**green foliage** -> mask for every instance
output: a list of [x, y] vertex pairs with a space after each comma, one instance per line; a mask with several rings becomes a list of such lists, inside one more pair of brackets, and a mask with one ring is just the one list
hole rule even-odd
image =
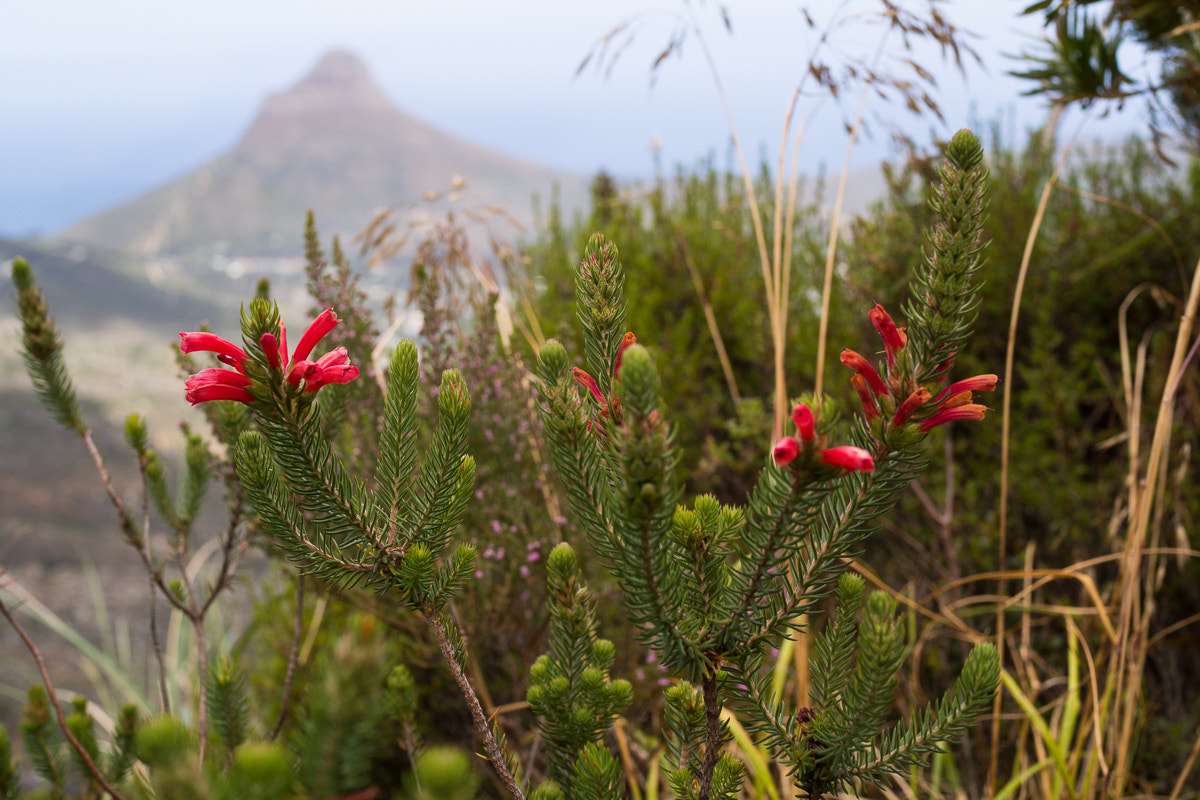
[[7, 729], [0, 725], [0, 800], [17, 800], [20, 796], [21, 786], [19, 772], [13, 757], [11, 742]]
[[[242, 433], [235, 456], [238, 476], [265, 529], [294, 561], [341, 590], [365, 584], [382, 594], [393, 590], [413, 609], [433, 615], [459, 590], [471, 573], [475, 554], [470, 545], [461, 545], [439, 566], [474, 486], [474, 461], [463, 452], [470, 407], [469, 393], [456, 372], [445, 373], [438, 396], [440, 419], [426, 458], [411, 488], [406, 483], [414, 465], [416, 444], [411, 435], [412, 418], [403, 399], [386, 405], [381, 440], [402, 450], [389, 453], [380, 468], [384, 491], [378, 500], [362, 481], [349, 473], [325, 434], [320, 408], [305, 398], [295, 398], [264, 370], [263, 379], [271, 387], [263, 397], [269, 408], [258, 417], [259, 430]], [[252, 343], [278, 326], [278, 311], [264, 302], [255, 300], [244, 320], [244, 340]], [[389, 389], [401, 399], [415, 390], [416, 372], [402, 369], [406, 358], [414, 361], [416, 352], [401, 345], [392, 361], [397, 368], [389, 377]]]
[[30, 687], [27, 700], [19, 726], [22, 743], [36, 773], [46, 783], [51, 797], [62, 797], [66, 789], [68, 764], [62, 734], [52, 720], [48, 696], [40, 683]]
[[477, 795], [478, 777], [472, 770], [471, 756], [459, 748], [444, 746], [427, 748], [421, 755], [414, 774], [413, 786], [408, 796], [412, 800], [473, 800]]
[[[741, 404], [772, 395], [771, 334], [750, 208], [740, 175], [707, 161], [659, 180], [643, 190], [619, 190], [614, 179], [602, 173], [593, 182], [591, 213], [570, 224], [552, 207], [545, 230], [528, 249], [530, 280], [541, 329], [577, 353], [606, 395], [611, 373], [602, 368], [603, 353], [628, 330], [658, 354], [664, 403], [686, 436], [677, 443], [681, 456], [680, 478], [691, 493], [711, 492], [724, 502], [739, 500], [749, 491], [762, 460], [747, 453], [744, 462], [733, 464], [716, 457], [721, 448], [753, 450], [758, 431], [736, 433], [730, 429], [743, 415]], [[596, 233], [619, 245], [624, 294], [632, 300], [619, 324], [591, 349], [581, 334], [593, 313], [577, 305], [576, 272], [581, 262], [595, 260], [597, 268], [612, 269], [593, 237]], [[792, 237], [793, 286], [817, 286], [828, 232], [815, 202], [805, 202], [807, 185], [800, 187]], [[796, 292], [789, 310], [787, 373], [799, 382], [810, 381], [815, 363], [818, 309], [804, 293]], [[770, 170], [764, 164], [754, 188], [770, 242], [775, 206]], [[733, 384], [727, 378], [707, 319], [710, 310], [727, 357]], [[844, 317], [833, 318], [830, 336], [848, 329]], [[604, 315], [618, 313], [613, 306]]]
[[369, 619], [361, 618], [326, 649], [314, 666], [315, 676], [301, 702], [305, 711], [297, 720], [287, 740], [296, 753], [297, 779], [314, 797], [336, 797], [369, 785], [373, 761], [386, 743], [378, 734], [388, 709], [380, 699], [390, 670], [384, 641]]
[[[914, 717], [889, 727], [905, 640], [892, 598], [867, 592], [846, 568], [926, 464], [932, 420], [955, 370], [973, 358], [964, 349], [977, 316], [989, 320], [980, 285], [988, 179], [977, 140], [962, 132], [950, 143], [930, 215], [927, 248], [889, 277], [915, 285], [911, 296], [894, 287], [888, 305], [908, 312], [900, 332], [880, 307], [871, 313], [888, 358], [859, 415], [837, 413], [844, 396], [801, 398], [792, 455], [768, 457], [760, 402], [726, 403], [717, 368], [688, 386], [707, 388], [676, 414], [673, 376], [691, 368], [670, 325], [636, 325], [644, 344], [630, 346], [625, 325], [652, 309], [656, 320], [688, 318], [675, 280], [690, 260], [700, 283], [759, 280], [737, 266], [747, 226], [732, 186], [680, 178], [680, 195], [650, 194], [644, 207], [607, 193], [596, 214], [628, 238], [637, 272], [627, 275], [611, 240], [598, 234], [583, 248], [575, 287], [581, 336], [563, 336], [590, 371], [574, 368], [567, 347], [552, 339], [537, 354], [541, 420], [529, 420], [522, 358], [495, 324], [501, 300], [473, 296], [476, 324], [448, 322], [452, 282], [430, 262], [415, 290], [428, 317], [421, 359], [413, 341], [394, 348], [377, 402], [352, 384], [308, 392], [272, 365], [267, 335], [283, 339], [280, 316], [263, 285], [242, 316], [249, 401], [204, 403], [216, 437], [231, 448], [229, 464], [188, 430], [180, 490], [173, 493], [141, 419], [129, 417], [125, 435], [145, 474], [148, 499], [174, 532], [182, 551], [213, 477], [227, 478], [233, 508], [246, 501], [268, 541], [316, 581], [322, 617], [303, 603], [281, 603], [259, 613], [287, 619], [247, 636], [239, 659], [274, 650], [271, 668], [250, 674], [288, 675], [289, 709], [279, 745], [250, 739], [255, 722], [241, 672], [225, 659], [206, 671], [208, 730], [202, 733], [167, 715], [141, 726], [123, 715], [107, 755], [96, 740], [85, 705], [76, 708], [71, 728], [111, 774], [125, 776], [134, 749], [149, 766], [151, 788], [159, 797], [334, 797], [402, 781], [379, 777], [416, 758], [413, 796], [470, 796], [478, 789], [470, 758], [446, 757], [445, 783], [425, 771], [441, 757], [437, 747], [418, 752], [417, 740], [462, 725], [439, 704], [429, 645], [396, 606], [423, 616], [475, 722], [478, 746], [515, 794], [517, 763], [500, 730], [520, 730], [510, 699], [545, 630], [521, 630], [515, 608], [532, 618], [542, 589], [525, 583], [542, 547], [575, 532], [558, 517], [555, 488], [515, 486], [548, 477], [535, 466], [543, 431], [573, 515], [612, 579], [590, 580], [604, 604], [619, 590], [631, 628], [614, 630], [613, 639], [636, 636], [677, 683], [664, 693], [669, 782], [678, 798], [737, 797], [747, 768], [724, 750], [732, 735], [721, 717], [727, 708], [813, 798], [906, 770], [970, 727], [996, 688], [999, 663], [987, 646], [972, 651], [954, 688]], [[562, 542], [547, 556], [549, 622], [545, 653], [530, 666], [527, 695], [539, 725], [536, 798], [624, 797], [627, 777], [603, 740], [615, 716], [631, 705], [635, 689], [613, 675], [627, 647], [600, 638], [597, 606], [572, 547]], [[818, 631], [810, 664], [815, 708], [793, 708], [772, 683], [773, 647], [808, 624]], [[311, 221], [306, 233], [311, 289], [321, 303], [361, 305], [354, 277], [336, 239], [329, 272]], [[763, 342], [761, 311], [736, 318], [738, 333], [752, 344], [734, 360], [734, 376], [748, 393], [767, 393], [749, 353]], [[723, 481], [720, 493], [686, 497], [721, 449], [758, 476]], [[481, 389], [473, 399], [460, 372], [435, 368], [462, 358], [479, 370]], [[358, 364], [368, 373], [371, 314], [359, 307]], [[187, 580], [161, 579], [180, 608], [197, 601]], [[406, 646], [401, 657], [375, 629], [381, 619]], [[46, 758], [68, 754], [44, 724]], [[811, 303], [800, 297], [796, 314], [802, 328]], [[472, 601], [460, 597], [471, 580], [480, 590]], [[644, 268], [662, 258], [666, 277]], [[484, 425], [469, 429], [473, 405]], [[851, 448], [849, 463], [828, 455]], [[743, 290], [730, 303], [756, 301]], [[640, 301], [627, 309], [626, 290]]]
[[238, 798], [249, 800], [282, 800], [287, 797], [292, 786], [293, 776], [290, 756], [282, 746], [272, 742], [249, 741], [241, 743], [232, 754], [232, 762], [223, 783], [227, 787], [223, 795], [231, 800]]
[[223, 656], [209, 668], [206, 704], [212, 732], [216, 735], [217, 741], [227, 757], [232, 758], [235, 751], [248, 737], [251, 716], [246, 690], [244, 673], [228, 658]]
[[[1039, 65], [1032, 69], [1013, 71], [1014, 75], [1035, 84], [1026, 94], [1045, 94], [1056, 106], [1078, 103], [1085, 108], [1098, 100], [1107, 100], [1121, 108], [1133, 98], [1141, 97], [1145, 101], [1150, 132], [1158, 144], [1172, 126], [1182, 135], [1175, 142], [1185, 144], [1193, 140], [1200, 125], [1200, 46], [1190, 25], [1194, 22], [1194, 7], [1177, 0], [1119, 0], [1101, 5], [1083, 0], [1037, 0], [1024, 9], [1024, 15], [1043, 14], [1043, 26], [1051, 31], [1039, 51], [1023, 54], [1023, 59]], [[1130, 61], [1127, 42], [1136, 42], [1133, 59], [1142, 60], [1148, 50], [1150, 67], [1158, 75], [1142, 83], [1123, 73], [1120, 66], [1122, 54]]]
[[147, 721], [138, 729], [135, 742], [135, 751], [139, 760], [152, 767], [165, 767], [182, 761], [198, 747], [197, 735], [182, 720], [170, 715], [163, 715]]
[[616, 653], [611, 642], [596, 637], [595, 602], [581, 578], [573, 549], [565, 542], [555, 547], [547, 561], [551, 626], [547, 653], [536, 660], [530, 670], [528, 699], [545, 741], [548, 775], [568, 800], [579, 798], [621, 798], [621, 783], [609, 776], [620, 774], [619, 764], [604, 747], [591, 747], [599, 743], [611, 726], [614, 717], [627, 707], [632, 697], [629, 682], [608, 677]]
[[1056, 104], [1080, 103], [1085, 108], [1099, 98], [1118, 98], [1132, 79], [1120, 69], [1118, 53], [1123, 38], [1119, 29], [1110, 35], [1100, 21], [1079, 6], [1064, 3], [1060, 12], [1052, 15], [1056, 37], [1047, 41], [1047, 51], [1040, 55], [1027, 55], [1025, 59], [1038, 63], [1038, 67], [1009, 73], [1035, 85], [1023, 94], [1030, 95], [1043, 94]]
[[[1046, 563], [1071, 563], [1105, 545], [1107, 533], [1095, 520], [1111, 518], [1128, 473], [1124, 450], [1110, 444], [1129, 430], [1131, 409], [1121, 376], [1119, 320], [1124, 313], [1131, 359], [1145, 343], [1144, 397], [1156, 396], [1164, 385], [1171, 341], [1160, 332], [1173, 323], [1187, 289], [1186, 265], [1195, 262], [1196, 252], [1175, 244], [1200, 238], [1196, 221], [1198, 173], [1173, 176], [1143, 145], [1130, 141], [1115, 155], [1097, 152], [1063, 175], [1047, 209], [1025, 281], [1016, 340], [1009, 450], [1018, 473], [1043, 479], [1010, 481], [1010, 554], [1035, 541]], [[993, 146], [987, 186], [991, 209], [985, 220], [985, 238], [989, 239], [986, 279], [978, 292], [977, 333], [954, 367], [957, 373], [998, 372], [1004, 362], [1014, 294], [1025, 243], [1024, 232], [1034, 218], [1042, 186], [1053, 166], [1052, 155], [1035, 135], [1021, 153]], [[930, 535], [929, 515], [913, 500], [892, 519], [934, 554], [935, 571], [915, 570], [907, 557], [888, 560], [905, 573], [928, 576], [932, 582], [989, 568], [994, 551], [1001, 427], [987, 425], [974, 428], [969, 437], [950, 435], [951, 462], [944, 461], [941, 446], [930, 448], [936, 479], [930, 486], [935, 505], [941, 505], [945, 468], [959, 462], [973, 467], [953, 473], [955, 519], [948, 551]], [[888, 201], [857, 223], [848, 258], [860, 269], [859, 282], [875, 288], [871, 298], [893, 308], [917, 300], [904, 286], [904, 278], [922, 257], [914, 233], [935, 224], [929, 205], [940, 180], [933, 171], [917, 163], [896, 177]], [[1192, 375], [1189, 371], [1181, 383], [1179, 412], [1183, 421], [1197, 418]], [[1194, 426], [1186, 421], [1175, 425], [1195, 453]], [[1190, 516], [1200, 509], [1190, 498], [1181, 497]], [[1148, 422], [1132, 421], [1148, 436]]]
[[[95, 720], [87, 710], [87, 699], [82, 697], [76, 697], [72, 703], [72, 712], [66, 716], [67, 728], [94, 765], [100, 763], [100, 751], [95, 730]], [[72, 747], [70, 753], [77, 773], [88, 785], [89, 793], [99, 794], [101, 787], [89, 769], [82, 753]]]
[[116, 726], [113, 736], [113, 743], [104, 772], [117, 785], [124, 780], [134, 762], [137, 738], [140, 721], [137, 707], [131, 703], [127, 703], [121, 709], [116, 722]]
[[62, 356], [63, 344], [53, 318], [49, 316], [46, 300], [41, 290], [34, 281], [32, 270], [25, 259], [18, 257], [12, 262], [12, 280], [17, 290], [16, 311], [22, 322], [22, 349], [25, 366], [39, 400], [57, 422], [83, 436], [88, 429], [81, 415], [73, 386]]
[[[565, 347], [550, 341], [539, 353], [543, 418], [553, 456], [575, 513], [624, 594], [627, 614], [664, 665], [703, 685], [702, 713], [694, 692], [683, 691], [668, 702], [668, 720], [677, 740], [672, 784], [679, 795], [729, 796], [739, 790], [743, 766], [718, 750], [726, 735], [719, 719], [723, 696], [734, 695], [750, 730], [761, 733], [814, 796], [839, 788], [855, 777], [877, 777], [884, 770], [862, 766], [855, 755], [868, 749], [890, 706], [904, 649], [893, 602], [884, 595], [873, 595], [851, 644], [847, 623], [835, 623], [815, 662], [818, 667], [847, 670], [853, 649], [854, 672], [824, 675], [818, 681], [829, 710], [812, 721], [770, 699], [761, 665], [766, 649], [818, 607], [877, 524], [924, 465], [922, 440], [931, 428], [966, 411], [982, 418], [982, 406], [970, 406], [971, 391], [994, 388], [994, 378], [979, 380], [972, 390], [946, 392], [947, 372], [971, 330], [976, 301], [985, 175], [978, 140], [964, 131], [952, 142], [936, 209], [941, 224], [932, 235], [918, 302], [911, 305], [907, 337], [878, 305], [870, 315], [888, 354], [883, 378], [857, 353], [842, 359], [857, 372], [864, 412], [850, 432], [856, 448], [827, 448], [837, 417], [823, 398], [796, 406], [797, 438], [781, 440], [744, 509], [722, 507], [714, 497], [700, 497], [692, 510], [677, 506], [682, 493], [675, 477], [674, 433], [661, 406], [659, 377], [648, 351], [637, 344], [618, 354], [623, 275], [614, 249], [601, 238], [593, 239], [578, 272], [580, 300], [608, 310], [579, 309], [591, 371], [616, 378], [610, 388], [570, 364]], [[974, 715], [995, 688], [984, 669], [964, 693], [978, 702]], [[928, 724], [931, 735], [962, 730], [956, 712], [945, 712]], [[852, 615], [861, 601], [862, 588], [845, 581], [839, 592]], [[889, 750], [879, 762], [901, 757]], [[726, 675], [742, 688], [731, 692]], [[703, 749], [698, 725], [703, 713]]]
[[896, 617], [896, 601], [880, 591], [870, 595], [861, 621], [856, 621], [863, 594], [863, 581], [856, 576], [844, 575], [838, 584], [838, 611], [831, 624], [814, 642], [814, 695], [819, 707], [802, 711], [798, 727], [803, 751], [796, 778], [811, 798], [841, 791], [851, 782], [866, 780], [877, 782], [889, 772], [899, 773], [923, 761], [944, 743], [963, 734], [986, 708], [999, 683], [999, 658], [994, 646], [988, 643], [976, 646], [969, 655], [955, 687], [940, 700], [917, 712], [911, 719], [885, 731], [884, 724], [894, 696], [897, 673], [907, 653], [903, 629]]
[[913, 329], [906, 350], [923, 367], [914, 375], [918, 385], [934, 380], [952, 364], [962, 346], [971, 337], [980, 301], [977, 274], [983, 265], [982, 252], [985, 245], [985, 200], [989, 175], [983, 161], [983, 151], [977, 138], [966, 130], [957, 133], [946, 147], [945, 160], [938, 167], [939, 188], [931, 200], [930, 208], [935, 218], [924, 255], [912, 277], [914, 298], [904, 308]]

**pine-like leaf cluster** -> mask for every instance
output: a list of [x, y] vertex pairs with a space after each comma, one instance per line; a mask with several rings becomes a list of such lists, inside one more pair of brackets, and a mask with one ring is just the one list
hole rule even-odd
[[904, 309], [911, 325], [909, 346], [919, 365], [915, 378], [918, 384], [926, 383], [940, 374], [971, 335], [980, 301], [977, 275], [984, 263], [982, 253], [986, 245], [984, 234], [988, 177], [983, 150], [976, 136], [968, 130], [960, 130], [951, 140], [946, 150], [946, 160], [937, 168], [940, 180], [930, 204], [938, 219], [928, 236], [928, 248], [914, 275], [914, 300]]
[[59, 423], [82, 436], [88, 430], [80, 412], [74, 388], [63, 359], [63, 344], [54, 320], [50, 317], [44, 294], [34, 281], [31, 268], [25, 259], [18, 257], [12, 262], [12, 279], [17, 291], [15, 303], [17, 313], [22, 323], [22, 349], [26, 370], [30, 377], [36, 394], [43, 406]]
[[614, 800], [623, 796], [620, 766], [601, 742], [616, 716], [627, 707], [632, 697], [631, 685], [625, 680], [610, 680], [609, 673], [616, 654], [612, 643], [596, 636], [595, 603], [581, 577], [573, 549], [566, 542], [556, 546], [547, 559], [550, 622], [549, 651], [537, 659], [530, 669], [529, 704], [539, 717], [538, 725], [545, 741], [548, 775], [568, 800]]

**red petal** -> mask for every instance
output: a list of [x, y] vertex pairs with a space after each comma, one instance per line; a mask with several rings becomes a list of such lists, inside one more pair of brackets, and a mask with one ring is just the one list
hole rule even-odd
[[334, 312], [332, 306], [321, 313], [307, 328], [293, 354], [293, 361], [301, 361], [307, 359], [312, 350], [319, 341], [341, 322]]

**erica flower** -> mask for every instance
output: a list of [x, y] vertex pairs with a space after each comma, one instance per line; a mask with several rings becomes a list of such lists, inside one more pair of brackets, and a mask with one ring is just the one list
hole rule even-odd
[[929, 418], [919, 423], [920, 432], [927, 432], [938, 425], [957, 420], [982, 420], [987, 409], [984, 405], [968, 403], [962, 405], [942, 409]]
[[903, 328], [897, 328], [894, 321], [881, 305], [877, 304], [868, 313], [869, 318], [883, 340], [889, 367], [894, 367], [896, 354], [905, 348], [907, 337]]
[[875, 307], [865, 314], [871, 318], [871, 323], [883, 338], [883, 349], [887, 351], [889, 368], [895, 366], [896, 354], [903, 349], [908, 342], [908, 337], [901, 327], [897, 327], [891, 315], [884, 311], [880, 303], [875, 303]]
[[[321, 313], [307, 328], [293, 354], [289, 358], [285, 325], [279, 324], [278, 333], [266, 332], [259, 336], [258, 343], [264, 360], [272, 376], [285, 375], [288, 384], [294, 387], [304, 380], [304, 392], [314, 392], [328, 383], [348, 383], [359, 375], [359, 369], [351, 364], [345, 347], [338, 347], [314, 361], [307, 360], [316, 344], [340, 322], [332, 308]], [[186, 399], [193, 404], [215, 400], [233, 400], [249, 404], [256, 400], [250, 389], [252, 381], [247, 372], [247, 353], [227, 340], [207, 332], [180, 332], [182, 352], [206, 351], [215, 352], [221, 362], [235, 368], [236, 372], [214, 368], [201, 371], [186, 380]]]
[[209, 368], [189, 377], [185, 383], [186, 393], [185, 397], [192, 405], [213, 400], [234, 400], [249, 404], [254, 399], [246, 389], [250, 384], [250, 379], [239, 372], [217, 368]]
[[848, 471], [871, 471], [875, 466], [870, 452], [857, 447], [847, 446], [821, 449], [825, 437], [818, 440], [815, 428], [815, 414], [808, 405], [802, 403], [794, 407], [792, 415], [799, 437], [784, 436], [775, 443], [772, 452], [773, 461], [780, 467], [795, 463], [792, 468], [803, 472], [818, 459], [824, 464], [839, 467]]
[[788, 436], [781, 438], [774, 446], [772, 455], [775, 462], [778, 466], [785, 466], [793, 461], [801, 453], [801, 445], [795, 438]]
[[348, 352], [345, 347], [339, 346], [323, 356], [315, 362], [299, 361], [295, 363], [288, 375], [288, 382], [295, 386], [302, 378], [305, 382], [305, 392], [315, 392], [324, 385], [331, 383], [345, 384], [357, 377], [359, 373], [357, 368], [349, 364]]
[[618, 347], [617, 355], [614, 363], [613, 374], [614, 377], [619, 377], [619, 371], [621, 366], [623, 355], [626, 349], [637, 342], [637, 338], [632, 331], [625, 333]]
[[931, 395], [929, 391], [923, 387], [921, 387], [909, 395], [901, 406], [896, 411], [892, 419], [892, 426], [900, 426], [905, 424], [915, 411], [929, 401]]
[[880, 415], [878, 405], [874, 395], [873, 395], [866, 379], [860, 374], [856, 374], [851, 380], [852, 385], [858, 394], [862, 403], [865, 415], [869, 420]]
[[210, 332], [180, 332], [181, 341], [180, 346], [182, 352], [187, 353], [199, 351], [207, 351], [216, 353], [218, 360], [235, 368], [244, 375], [245, 370], [244, 365], [246, 354], [241, 348], [226, 340]]
[[[331, 306], [324, 311], [309, 325], [296, 347], [293, 357], [294, 362], [305, 360], [319, 341], [341, 322], [337, 317]], [[286, 362], [286, 352], [284, 352], [284, 359]]]
[[842, 351], [840, 358], [841, 362], [855, 371], [866, 380], [871, 389], [879, 396], [884, 396], [888, 394], [888, 388], [873, 366], [862, 356], [847, 348]]
[[841, 446], [824, 450], [821, 454], [821, 459], [823, 463], [850, 471], [859, 471], [868, 472], [874, 470], [874, 462], [870, 453], [862, 448], [851, 446]]
[[[961, 419], [982, 419], [988, 408], [974, 402], [974, 392], [995, 390], [998, 378], [992, 374], [979, 375], [962, 380], [940, 389], [931, 389], [917, 384], [913, 375], [923, 372], [922, 366], [911, 359], [898, 361], [897, 355], [903, 352], [907, 344], [905, 328], [900, 328], [881, 305], [877, 304], [867, 314], [883, 340], [887, 358], [886, 381], [868, 360], [853, 350], [844, 349], [839, 360], [856, 372], [851, 381], [859, 397], [868, 421], [877, 420], [886, 410], [891, 416], [876, 431], [876, 436], [914, 424], [922, 434], [944, 423]], [[953, 358], [944, 358], [936, 347], [932, 361], [937, 364], [931, 377], [937, 385], [941, 385], [953, 364]], [[895, 443], [904, 439], [890, 439], [887, 433], [884, 439]]]
[[810, 407], [805, 404], [799, 404], [793, 409], [792, 418], [802, 441], [810, 441], [814, 439], [815, 435], [815, 417]]
[[581, 368], [572, 366], [571, 371], [574, 380], [582, 386], [586, 388], [597, 402], [607, 408], [607, 402], [602, 393], [596, 380], [587, 372]]
[[[621, 398], [614, 396], [611, 402], [606, 398], [599, 385], [598, 381], [585, 370], [579, 367], [572, 367], [571, 372], [573, 380], [586, 389], [600, 407], [599, 415], [601, 419], [610, 419], [618, 425], [623, 423], [623, 410]], [[637, 343], [637, 338], [632, 331], [625, 333], [620, 342], [613, 365], [613, 378], [619, 377], [619, 373], [625, 351], [631, 346]], [[593, 422], [588, 421], [588, 429], [592, 430]]]
[[971, 392], [986, 391], [994, 391], [999, 380], [995, 374], [983, 374], [959, 381], [945, 388], [934, 401], [941, 403], [948, 403], [955, 397], [965, 393], [969, 396]]

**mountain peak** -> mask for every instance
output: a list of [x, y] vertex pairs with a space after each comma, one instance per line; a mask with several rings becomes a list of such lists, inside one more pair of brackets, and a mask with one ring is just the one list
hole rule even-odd
[[264, 103], [256, 124], [278, 117], [293, 118], [300, 116], [310, 117], [353, 116], [395, 111], [395, 107], [377, 85], [363, 62], [355, 54], [342, 50], [326, 52], [307, 75], [287, 90], [270, 95]]
[[373, 81], [365, 64], [357, 55], [345, 50], [331, 50], [323, 55], [311, 71], [302, 80], [299, 85], [310, 84], [347, 88], [363, 84], [373, 85]]

